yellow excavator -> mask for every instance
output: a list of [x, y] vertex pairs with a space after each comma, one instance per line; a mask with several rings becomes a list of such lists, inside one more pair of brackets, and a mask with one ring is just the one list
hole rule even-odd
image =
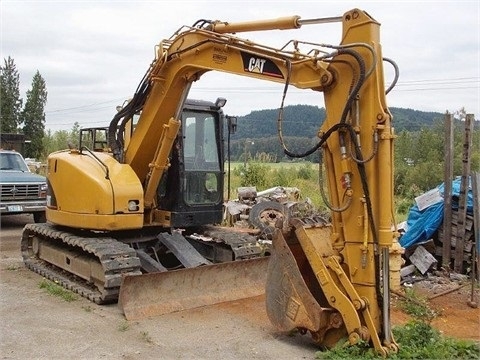
[[[392, 60], [383, 57], [380, 42], [380, 24], [363, 10], [353, 9], [338, 17], [303, 19], [297, 16], [235, 23], [201, 20], [190, 26], [184, 26], [157, 45], [155, 57], [132, 98], [119, 110], [102, 136], [90, 136], [90, 142], [71, 149], [50, 154], [48, 158], [48, 183], [47, 224], [26, 224], [20, 248], [27, 267], [62, 284], [99, 304], [118, 301], [128, 320], [266, 293], [267, 314], [276, 328], [286, 331], [298, 329], [303, 333], [309, 332], [317, 344], [330, 347], [346, 337], [351, 345], [364, 341], [384, 356], [399, 349], [391, 334], [389, 307], [389, 250], [396, 235], [393, 229], [393, 138], [392, 117], [386, 103], [386, 96], [398, 79], [398, 68]], [[220, 98], [214, 103], [188, 100], [190, 87], [210, 70], [284, 84], [284, 89], [277, 122], [279, 139], [287, 156], [298, 158], [318, 153], [320, 157], [321, 192], [331, 212], [330, 222], [318, 217], [294, 218], [287, 215], [277, 221], [270, 257], [258, 244], [254, 236], [217, 226], [221, 221], [223, 197], [223, 127], [236, 125], [220, 111], [226, 100]], [[284, 100], [290, 86], [323, 94], [327, 117], [319, 127], [317, 144], [301, 153], [294, 153], [285, 146], [282, 129]], [[237, 33], [293, 29], [330, 22], [342, 22], [342, 36], [339, 46], [290, 39], [281, 49], [237, 37]], [[392, 65], [397, 75], [386, 90], [383, 67], [384, 61]]]

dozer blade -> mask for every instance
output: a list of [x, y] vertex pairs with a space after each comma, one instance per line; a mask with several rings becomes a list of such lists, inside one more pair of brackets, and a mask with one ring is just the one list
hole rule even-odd
[[119, 304], [127, 320], [135, 320], [219, 303], [257, 296], [264, 294], [269, 257], [258, 258], [182, 269], [166, 272], [129, 276], [123, 277], [119, 296]]

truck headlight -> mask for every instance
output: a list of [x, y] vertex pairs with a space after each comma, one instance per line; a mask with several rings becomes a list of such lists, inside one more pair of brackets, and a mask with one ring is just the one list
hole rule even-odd
[[47, 193], [47, 191], [48, 187], [46, 183], [45, 184], [41, 184], [40, 186], [39, 197], [44, 198], [46, 197]]

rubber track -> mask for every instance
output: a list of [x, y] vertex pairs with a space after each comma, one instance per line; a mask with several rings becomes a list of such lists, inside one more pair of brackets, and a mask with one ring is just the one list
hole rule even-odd
[[[21, 246], [23, 261], [27, 268], [98, 304], [117, 302], [121, 282], [122, 274], [137, 275], [141, 274], [140, 261], [134, 249], [116, 239], [103, 237], [84, 237], [79, 234], [67, 232], [50, 224], [27, 224], [23, 231]], [[100, 290], [93, 284], [34, 256], [31, 250], [31, 237], [38, 237], [43, 241], [47, 241], [53, 244], [67, 244], [69, 249], [79, 253], [87, 253], [96, 257], [104, 270], [105, 282]]]

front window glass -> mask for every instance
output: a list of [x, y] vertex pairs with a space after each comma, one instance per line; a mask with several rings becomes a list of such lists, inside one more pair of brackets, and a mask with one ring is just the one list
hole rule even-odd
[[20, 154], [12, 153], [0, 153], [0, 170], [20, 171], [25, 172], [29, 172], [29, 171], [28, 167]]
[[215, 120], [210, 114], [200, 113], [190, 113], [185, 114], [185, 119], [183, 132], [185, 148], [184, 147], [185, 170], [220, 170], [218, 156], [217, 135], [215, 129]]
[[186, 176], [185, 183], [185, 202], [199, 204], [217, 203], [220, 199], [221, 192], [219, 188], [221, 184], [219, 180], [220, 172], [218, 137], [218, 132], [216, 124], [216, 120], [210, 113], [194, 112], [185, 112], [183, 122], [184, 152], [184, 160]]

